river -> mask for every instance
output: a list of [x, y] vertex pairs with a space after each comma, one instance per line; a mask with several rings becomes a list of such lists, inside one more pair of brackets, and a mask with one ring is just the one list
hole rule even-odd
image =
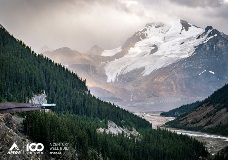
[[[196, 139], [204, 143], [209, 153], [213, 155], [217, 153], [220, 150], [227, 146], [228, 146], [228, 137], [217, 135], [210, 134], [201, 132], [191, 131], [173, 128], [166, 128], [167, 129], [178, 134], [180, 134], [187, 135]], [[165, 127], [160, 127], [163, 125], [167, 122], [172, 120], [176, 118], [172, 117], [166, 117], [160, 116], [160, 113], [162, 112], [157, 111], [153, 112], [140, 112], [134, 113], [137, 115], [145, 119], [151, 123], [152, 123], [152, 128], [156, 129], [158, 127], [164, 128]]]

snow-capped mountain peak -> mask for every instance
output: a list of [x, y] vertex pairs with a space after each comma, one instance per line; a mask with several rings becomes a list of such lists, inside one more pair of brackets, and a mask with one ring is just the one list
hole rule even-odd
[[195, 26], [191, 24], [186, 21], [182, 20], [180, 20], [178, 21], [173, 23], [170, 28], [168, 32], [165, 36], [165, 40], [168, 41], [170, 41], [174, 39], [184, 39], [190, 37], [195, 37], [197, 35], [201, 34], [204, 30], [201, 28]]
[[118, 76], [140, 68], [144, 68], [144, 71], [142, 73], [143, 76], [149, 75], [152, 71], [166, 66], [179, 60], [183, 58], [189, 57], [194, 51], [196, 46], [203, 42], [206, 37], [196, 38], [205, 31], [201, 28], [197, 27], [183, 20], [179, 20], [171, 25], [167, 25], [162, 23], [152, 23], [148, 24], [141, 30], [135, 33], [133, 36], [140, 36], [140, 40], [133, 45], [123, 57], [115, 60], [108, 63], [105, 68], [106, 74], [108, 78], [107, 81], [112, 82], [117, 81]]
[[155, 37], [156, 36], [161, 36], [167, 32], [169, 30], [170, 26], [160, 22], [156, 23], [150, 23], [146, 24], [146, 26], [138, 32], [136, 32], [136, 35], [145, 35], [145, 39], [146, 38], [153, 36]]
[[158, 23], [150, 23], [130, 36], [123, 45], [111, 50], [104, 50], [97, 46], [92, 47], [89, 54], [79, 53], [68, 48], [64, 48], [51, 52], [44, 52], [54, 60], [68, 66], [68, 68], [73, 70], [81, 77], [87, 80], [92, 94], [97, 96], [103, 100], [118, 104], [124, 108], [136, 112], [140, 111], [158, 110], [166, 110], [176, 106], [202, 99], [207, 96], [220, 87], [227, 83], [228, 75], [228, 36], [210, 26], [203, 29], [189, 23], [183, 20], [179, 20], [172, 24]]

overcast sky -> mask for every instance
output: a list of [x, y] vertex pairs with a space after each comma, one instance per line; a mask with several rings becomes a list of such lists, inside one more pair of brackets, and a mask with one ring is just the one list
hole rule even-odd
[[125, 40], [135, 32], [143, 27], [146, 23], [159, 21], [169, 23], [182, 19], [186, 20], [191, 23], [200, 27], [204, 28], [209, 25], [227, 34], [228, 34], [228, 0], [0, 0], [0, 23], [12, 34], [17, 38], [22, 40], [36, 51], [45, 45], [53, 49], [56, 49], [62, 47], [69, 47], [81, 51], [86, 51], [92, 46], [96, 44], [105, 49], [109, 49], [117, 47], [123, 44]]

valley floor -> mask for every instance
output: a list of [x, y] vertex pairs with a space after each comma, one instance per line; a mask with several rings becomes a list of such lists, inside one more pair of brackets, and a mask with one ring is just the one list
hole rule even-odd
[[[193, 137], [198, 140], [205, 143], [206, 148], [207, 148], [209, 153], [212, 155], [216, 154], [219, 151], [227, 146], [228, 146], [228, 137], [226, 137], [218, 135], [214, 135], [206, 133], [193, 131], [189, 131], [180, 129], [173, 128], [169, 128], [163, 127], [173, 132], [175, 132], [178, 134], [182, 134], [187, 135], [191, 137]], [[134, 114], [137, 115], [147, 120], [151, 123], [152, 123], [152, 128], [162, 127], [165, 123], [174, 119], [174, 117], [166, 117], [160, 116], [160, 113], [162, 112], [138, 112]]]

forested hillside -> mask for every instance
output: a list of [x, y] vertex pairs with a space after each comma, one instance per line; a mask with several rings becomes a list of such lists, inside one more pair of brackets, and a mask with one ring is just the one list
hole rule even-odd
[[[12, 36], [3, 28], [0, 29], [0, 68], [1, 72], [0, 77], [0, 102], [10, 101], [21, 102], [25, 102], [32, 96], [45, 90], [48, 98], [48, 103], [56, 103], [57, 106], [54, 112], [45, 112], [41, 111], [26, 113], [24, 121], [24, 133], [35, 142], [45, 144], [45, 152], [48, 152], [49, 144], [53, 142], [70, 143], [70, 149], [68, 153], [63, 155], [58, 155], [52, 156], [58, 159], [119, 159], [161, 159], [168, 160], [172, 159], [179, 160], [197, 159], [200, 157], [207, 157], [207, 152], [203, 144], [186, 136], [176, 134], [163, 130], [152, 130], [150, 123], [116, 106], [98, 99], [92, 96], [85, 85], [85, 81], [80, 80], [78, 76], [60, 65], [53, 62], [49, 59], [35, 53], [21, 41], [17, 40]], [[107, 120], [110, 120], [121, 126], [131, 129], [134, 127], [140, 132], [140, 137], [127, 137], [123, 134], [118, 135], [114, 135], [103, 133], [97, 133], [98, 127], [107, 128]]]
[[188, 129], [202, 131], [219, 134], [223, 135], [228, 136], [228, 86], [227, 84], [220, 89], [216, 91], [210, 96], [201, 102], [195, 109], [188, 113], [182, 115], [178, 117], [174, 120], [167, 123], [167, 125], [171, 126], [171, 127]]
[[199, 101], [189, 104], [185, 105], [183, 105], [177, 108], [171, 110], [167, 112], [163, 112], [160, 114], [161, 116], [170, 117], [177, 117], [181, 115], [192, 111], [201, 104], [200, 103]]
[[217, 153], [213, 158], [213, 160], [227, 160], [228, 158], [228, 146], [226, 147]]
[[104, 126], [104, 122], [96, 121], [92, 121], [88, 118], [84, 118], [68, 114], [64, 115], [57, 115], [52, 113], [38, 112], [32, 112], [27, 115], [24, 123], [26, 132], [34, 141], [41, 142], [47, 146], [53, 142], [70, 142], [71, 147], [77, 154], [72, 151], [69, 158], [76, 159], [96, 159], [127, 160], [134, 160], [138, 159], [143, 160], [147, 159], [150, 160], [196, 160], [200, 157], [206, 157], [207, 153], [202, 143], [199, 142], [184, 135], [178, 135], [165, 130], [156, 130], [148, 129], [143, 131], [139, 137], [134, 137], [128, 138], [123, 134], [116, 136], [109, 134], [102, 134], [95, 131], [100, 126]]
[[147, 121], [136, 116], [116, 106], [98, 99], [91, 95], [87, 88], [84, 80], [82, 81], [78, 76], [62, 66], [53, 62], [49, 59], [35, 53], [21, 41], [17, 40], [7, 32], [4, 28], [0, 28], [0, 67], [1, 71], [0, 78], [0, 102], [10, 101], [17, 102], [25, 102], [34, 94], [40, 93], [44, 90], [46, 91], [48, 103], [57, 103], [56, 112], [71, 112], [76, 114], [93, 118], [108, 119], [113, 121], [119, 125], [126, 125], [138, 128], [148, 128], [152, 126]]

